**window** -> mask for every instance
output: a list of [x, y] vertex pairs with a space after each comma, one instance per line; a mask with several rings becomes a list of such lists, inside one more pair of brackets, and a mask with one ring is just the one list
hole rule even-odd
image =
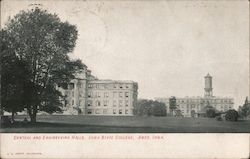
[[88, 88], [92, 88], [93, 86], [94, 85], [90, 84], [89, 83]]
[[117, 92], [113, 92], [113, 97], [116, 98], [117, 96]]
[[127, 99], [125, 102], [125, 106], [128, 107], [129, 103], [129, 101]]
[[113, 88], [116, 88], [116, 84], [115, 85], [114, 83]]
[[117, 101], [113, 101], [113, 107], [116, 107], [117, 103]]
[[106, 99], [104, 102], [104, 106], [107, 106], [108, 105], [108, 101]]
[[72, 100], [72, 105], [74, 105], [74, 100]]
[[72, 91], [72, 97], [74, 97], [74, 91]]
[[108, 110], [107, 109], [103, 109], [103, 114], [107, 114], [108, 112]]
[[99, 109], [96, 109], [95, 112], [95, 114], [100, 114], [100, 113]]
[[96, 101], [96, 106], [101, 106], [101, 105], [100, 101]]
[[89, 110], [87, 110], [87, 114], [92, 114], [92, 112], [89, 108]]
[[128, 110], [125, 110], [125, 114], [128, 114]]
[[119, 97], [121, 97], [122, 99], [123, 95], [122, 97], [122, 92], [119, 92]]
[[121, 89], [124, 87], [121, 85], [118, 87]]
[[129, 96], [129, 92], [125, 92], [125, 97], [128, 98]]
[[95, 88], [99, 89], [97, 88], [99, 88], [99, 84], [95, 84]]
[[116, 110], [114, 108], [113, 110], [113, 114], [116, 114]]
[[119, 114], [122, 114], [122, 109], [119, 109]]
[[79, 91], [79, 97], [83, 97], [83, 91]]
[[105, 98], [108, 98], [109, 95], [108, 92], [105, 92], [104, 95]]
[[82, 84], [81, 83], [77, 83], [77, 86], [78, 88], [82, 88]]
[[89, 100], [87, 105], [90, 106], [92, 106], [92, 101]]
[[121, 100], [119, 100], [119, 107], [122, 107], [123, 101]]
[[72, 89], [74, 89], [74, 83], [70, 83], [69, 86], [70, 91]]
[[101, 96], [100, 92], [97, 92], [97, 97], [101, 97]]
[[92, 96], [92, 92], [88, 92], [88, 97], [91, 98]]
[[127, 86], [126, 84], [126, 88], [129, 88], [128, 84]]
[[82, 100], [79, 100], [79, 106], [81, 106], [82, 102]]

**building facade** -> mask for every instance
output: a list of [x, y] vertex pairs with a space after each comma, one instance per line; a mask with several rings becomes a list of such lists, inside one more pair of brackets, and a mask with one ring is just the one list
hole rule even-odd
[[[225, 112], [230, 109], [234, 109], [234, 99], [229, 97], [219, 97], [213, 96], [212, 80], [212, 76], [209, 75], [205, 76], [205, 80], [204, 97], [185, 97], [179, 98], [181, 97], [176, 97], [176, 102], [177, 110], [179, 110], [184, 117], [189, 117], [196, 116], [199, 114], [205, 113], [206, 108], [207, 106], [211, 106], [215, 108], [218, 112]], [[167, 113], [170, 113], [169, 104], [169, 99], [172, 97], [167, 97], [169, 98], [156, 98], [157, 101], [165, 103], [166, 107]]]
[[86, 107], [87, 114], [92, 115], [90, 114], [97, 115], [124, 115], [129, 116], [133, 115], [134, 106], [135, 106], [137, 99], [137, 83], [136, 83], [132, 81], [124, 81], [102, 80], [93, 80], [88, 83], [87, 100], [87, 109]]
[[76, 74], [76, 78], [69, 83], [65, 89], [60, 86], [57, 87], [62, 93], [65, 98], [62, 101], [64, 106], [63, 109], [65, 114], [99, 115], [126, 116], [132, 116], [133, 114], [134, 108], [137, 101], [137, 95], [138, 85], [136, 82], [130, 81], [106, 80], [100, 80], [95, 77], [91, 75], [91, 71], [85, 68], [80, 71]]

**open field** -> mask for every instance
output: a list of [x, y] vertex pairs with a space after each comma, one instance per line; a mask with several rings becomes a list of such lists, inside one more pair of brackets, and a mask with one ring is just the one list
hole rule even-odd
[[[215, 119], [205, 118], [186, 118], [164, 117], [124, 117], [118, 116], [114, 117], [110, 116], [84, 116], [62, 115], [43, 115], [37, 117], [38, 124], [32, 125], [30, 123], [26, 124], [19, 122], [11, 126], [7, 127], [2, 127], [1, 132], [31, 133], [33, 132], [50, 133], [79, 133], [84, 132], [103, 133], [107, 132], [118, 133], [124, 132], [127, 133], [131, 133], [135, 132], [140, 133], [167, 132], [176, 133], [195, 132], [199, 133], [202, 132], [207, 133], [207, 132], [211, 133], [240, 132], [250, 132], [250, 121], [240, 121], [236, 122], [220, 121], [216, 121]], [[23, 120], [25, 116], [17, 116], [15, 120]]]

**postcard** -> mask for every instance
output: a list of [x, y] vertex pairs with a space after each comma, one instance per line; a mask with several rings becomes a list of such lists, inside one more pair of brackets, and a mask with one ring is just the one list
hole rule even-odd
[[231, 158], [249, 158], [250, 133], [249, 36], [249, 1], [181, 0], [182, 1], [162, 0], [151, 1], [147, 0], [97, 0], [93, 1], [83, 0], [1, 0], [1, 41], [0, 45], [1, 75], [1, 135], [0, 158], [9, 158]]

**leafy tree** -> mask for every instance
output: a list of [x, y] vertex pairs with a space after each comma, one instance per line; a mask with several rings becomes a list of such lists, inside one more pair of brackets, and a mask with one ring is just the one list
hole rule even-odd
[[191, 117], [195, 117], [195, 110], [191, 110]]
[[207, 109], [206, 112], [206, 117], [210, 118], [214, 118], [216, 116], [216, 112], [215, 109]]
[[140, 99], [137, 101], [136, 108], [136, 115], [143, 116], [141, 115], [151, 116], [152, 114], [152, 100]]
[[206, 117], [210, 118], [214, 118], [216, 115], [217, 110], [212, 106], [211, 106], [209, 102], [207, 102], [206, 106], [204, 108], [206, 113]]
[[136, 107], [135, 114], [140, 116], [144, 115], [149, 116], [153, 115], [156, 116], [166, 116], [166, 108], [165, 104], [157, 101], [149, 100], [145, 99], [141, 99], [137, 101], [137, 105]]
[[[10, 43], [7, 50], [11, 50], [10, 52], [14, 54], [19, 60], [26, 64], [28, 78], [24, 85], [24, 105], [27, 109], [32, 122], [36, 122], [36, 116], [39, 106], [42, 110], [46, 110], [50, 112], [58, 109], [56, 108], [47, 108], [55, 105], [51, 103], [58, 103], [58, 97], [61, 95], [54, 89], [58, 83], [67, 83], [70, 79], [74, 78], [74, 74], [76, 70], [83, 68], [83, 65], [80, 60], [73, 61], [69, 59], [68, 53], [72, 52], [75, 46], [77, 35], [77, 31], [76, 26], [72, 25], [67, 22], [62, 22], [56, 14], [51, 14], [46, 11], [38, 8], [26, 11], [22, 11], [10, 19], [3, 31], [9, 36], [8, 43]], [[52, 89], [53, 95], [50, 94]], [[4, 54], [8, 54], [6, 50]], [[52, 95], [48, 98], [48, 94]]]
[[63, 98], [62, 94], [61, 93], [61, 92], [56, 89], [51, 85], [50, 85], [46, 88], [46, 92], [47, 92], [43, 97], [42, 101], [44, 101], [40, 104], [39, 109], [40, 111], [44, 111], [49, 113], [50, 114], [54, 113], [55, 112], [62, 112], [61, 106], [62, 108], [63, 106], [63, 104], [61, 100], [61, 96]]
[[245, 118], [249, 116], [250, 116], [250, 105], [248, 101], [248, 99], [246, 96], [245, 102], [242, 107], [240, 106], [238, 110], [239, 114], [239, 116], [243, 117], [244, 118]]
[[152, 105], [153, 103], [153, 115], [156, 116], [166, 116], [166, 105], [163, 103], [157, 101], [153, 101]]
[[175, 117], [183, 117], [183, 115], [180, 109], [175, 109], [174, 111], [175, 113]]
[[27, 65], [22, 61], [17, 58], [13, 52], [9, 49], [10, 45], [11, 45], [10, 40], [11, 37], [9, 37], [6, 31], [1, 31], [0, 45], [0, 49], [1, 77], [1, 111], [5, 110], [12, 113], [12, 119], [14, 122], [14, 115], [15, 113], [23, 110], [24, 109], [23, 105], [24, 101], [23, 102], [24, 90], [24, 86], [28, 76], [27, 71]]
[[237, 111], [233, 109], [232, 110], [228, 110], [226, 113], [225, 118], [227, 121], [237, 121], [239, 116]]
[[169, 100], [169, 107], [171, 116], [173, 116], [173, 112], [177, 107], [176, 102], [176, 98], [175, 97], [171, 97]]

